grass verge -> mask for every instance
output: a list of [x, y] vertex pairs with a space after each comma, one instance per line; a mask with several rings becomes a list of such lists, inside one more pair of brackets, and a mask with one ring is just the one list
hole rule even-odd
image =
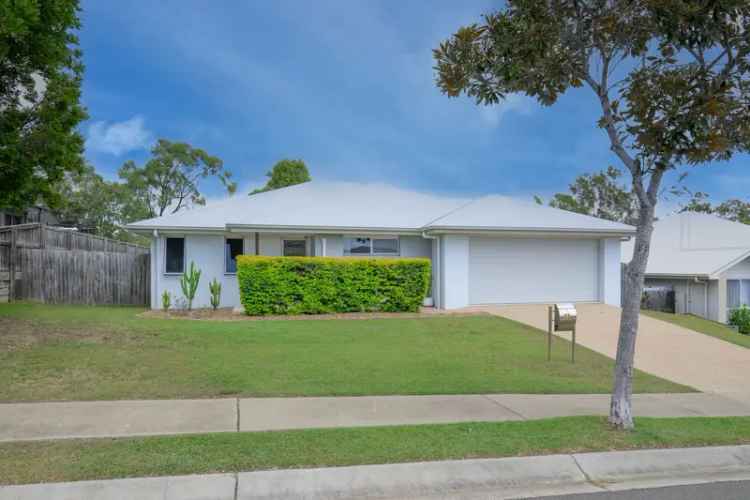
[[[0, 306], [0, 400], [8, 401], [197, 398], [225, 396], [319, 396], [428, 394], [527, 393], [608, 393], [611, 388], [613, 360], [580, 346], [575, 365], [568, 362], [570, 342], [555, 337], [552, 362], [546, 362], [546, 338], [540, 330], [502, 318], [487, 315], [477, 316], [351, 320], [212, 321], [142, 318], [142, 309], [115, 307], [57, 306], [13, 303]], [[692, 389], [636, 370], [633, 384], [636, 392], [686, 392]]]
[[750, 348], [750, 335], [741, 334], [725, 325], [721, 323], [705, 319], [694, 315], [686, 314], [674, 314], [655, 311], [642, 310], [643, 314], [660, 320], [669, 322], [688, 329], [714, 337], [746, 348]]
[[724, 418], [637, 418], [634, 432], [611, 431], [603, 417], [568, 417], [533, 421], [331, 429], [135, 438], [48, 441], [0, 444], [0, 484], [17, 484], [114, 478], [260, 470], [264, 469], [316, 467], [456, 459], [483, 458], [597, 451], [746, 444], [750, 442], [750, 417]]

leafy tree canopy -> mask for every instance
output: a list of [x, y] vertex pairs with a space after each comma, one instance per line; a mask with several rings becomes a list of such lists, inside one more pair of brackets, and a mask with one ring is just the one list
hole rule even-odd
[[730, 199], [718, 204], [712, 204], [707, 194], [702, 192], [696, 192], [688, 203], [681, 208], [679, 212], [697, 212], [717, 215], [728, 220], [750, 225], [750, 202], [745, 201], [738, 199]]
[[[621, 182], [622, 172], [610, 165], [606, 170], [593, 174], [583, 174], [576, 178], [574, 182], [570, 184], [568, 193], [556, 193], [550, 201], [549, 205], [556, 208], [627, 224], [636, 224], [638, 211], [637, 201], [627, 185]], [[537, 203], [543, 204], [543, 200], [539, 197], [535, 197]]]
[[152, 158], [142, 166], [138, 166], [131, 160], [126, 162], [118, 171], [119, 176], [124, 182], [124, 194], [123, 217], [128, 222], [177, 212], [186, 207], [205, 204], [205, 199], [200, 190], [200, 182], [209, 177], [217, 178], [230, 194], [236, 192], [236, 183], [231, 181], [231, 173], [224, 168], [222, 160], [188, 144], [160, 139], [151, 151]]
[[269, 179], [264, 187], [251, 191], [250, 195], [277, 189], [310, 181], [311, 177], [304, 161], [300, 159], [282, 159], [275, 164], [271, 170], [265, 174]]
[[80, 87], [83, 69], [76, 31], [80, 26], [78, 0], [5, 0], [0, 2], [0, 206], [9, 206], [21, 209], [41, 201], [54, 207], [59, 201], [52, 186], [61, 181], [66, 172], [76, 172], [82, 169], [83, 139], [75, 128], [87, 116], [80, 102]]
[[632, 189], [638, 201], [638, 221], [632, 261], [624, 269], [624, 289], [610, 421], [617, 428], [633, 427], [631, 404], [633, 363], [641, 295], [653, 228], [655, 210], [664, 174], [671, 169], [729, 159], [737, 151], [747, 151], [750, 144], [750, 3], [743, 0], [508, 0], [501, 10], [484, 16], [482, 23], [462, 27], [434, 51], [438, 87], [449, 96], [469, 95], [480, 104], [496, 104], [512, 93], [522, 93], [537, 99], [542, 105], [553, 105], [562, 94], [574, 87], [587, 87], [602, 113], [597, 125], [606, 132], [611, 150], [630, 174]]

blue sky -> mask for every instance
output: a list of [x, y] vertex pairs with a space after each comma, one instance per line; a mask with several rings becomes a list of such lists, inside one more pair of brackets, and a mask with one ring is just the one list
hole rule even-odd
[[[338, 0], [334, 1], [158, 1], [99, 2], [83, 1], [81, 41], [86, 66], [83, 99], [91, 117], [81, 128], [87, 139], [86, 158], [110, 179], [125, 160], [143, 161], [156, 138], [186, 141], [222, 158], [243, 192], [262, 184], [264, 174], [279, 158], [303, 158], [315, 179], [384, 182], [417, 190], [468, 195], [495, 192], [524, 197], [561, 191], [580, 173], [596, 171], [618, 162], [609, 151], [605, 134], [594, 125], [600, 113], [588, 88], [567, 93], [554, 107], [544, 108], [524, 96], [515, 96], [496, 108], [479, 107], [466, 98], [448, 99], [435, 88], [431, 50], [459, 26], [479, 20], [496, 2]], [[691, 189], [709, 192], [716, 201], [735, 196], [745, 199], [750, 188], [750, 159], [743, 155], [729, 163], [693, 168], [686, 182]], [[210, 198], [223, 196], [216, 185], [208, 184], [205, 189]]]

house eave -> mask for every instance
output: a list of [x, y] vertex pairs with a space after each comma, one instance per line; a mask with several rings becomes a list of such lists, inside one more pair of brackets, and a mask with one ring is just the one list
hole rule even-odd
[[269, 225], [247, 224], [226, 224], [226, 230], [230, 232], [253, 232], [290, 234], [301, 233], [307, 234], [311, 233], [326, 234], [387, 234], [412, 235], [421, 234], [421, 230], [413, 228], [393, 227], [374, 227], [352, 226], [329, 226], [311, 225], [307, 226], [293, 225]]
[[425, 228], [425, 233], [438, 235], [443, 234], [484, 235], [519, 236], [558, 237], [588, 237], [611, 238], [628, 238], [633, 236], [634, 231], [618, 229], [593, 229], [571, 228], [544, 228], [522, 227], [494, 227], [450, 226], [431, 226]]

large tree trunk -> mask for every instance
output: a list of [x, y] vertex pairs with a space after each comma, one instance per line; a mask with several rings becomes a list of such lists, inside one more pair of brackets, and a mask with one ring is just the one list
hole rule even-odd
[[641, 301], [645, 272], [649, 254], [653, 230], [654, 206], [645, 207], [641, 204], [632, 260], [624, 268], [624, 287], [622, 301], [622, 309], [617, 352], [614, 374], [614, 384], [610, 408], [609, 423], [617, 429], [632, 429], [634, 425], [631, 406], [632, 384], [632, 377]]

